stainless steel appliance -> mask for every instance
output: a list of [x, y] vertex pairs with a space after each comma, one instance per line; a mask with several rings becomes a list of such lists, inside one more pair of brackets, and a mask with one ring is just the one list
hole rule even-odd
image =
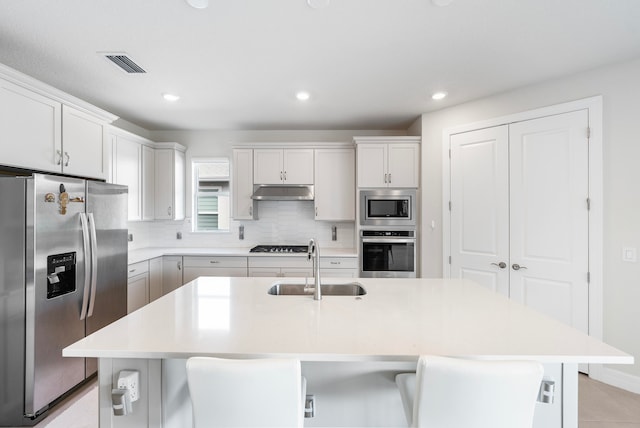
[[374, 190], [360, 190], [360, 226], [398, 226], [412, 228], [416, 226], [416, 189], [378, 189]]
[[365, 229], [360, 231], [360, 255], [359, 264], [360, 268], [359, 277], [398, 278], [416, 278], [416, 241], [415, 230], [391, 230]]
[[27, 426], [38, 423], [52, 403], [97, 371], [96, 360], [62, 357], [62, 349], [125, 315], [127, 306], [127, 191], [126, 187], [67, 177], [35, 174], [29, 177], [0, 177], [0, 344], [0, 426]]

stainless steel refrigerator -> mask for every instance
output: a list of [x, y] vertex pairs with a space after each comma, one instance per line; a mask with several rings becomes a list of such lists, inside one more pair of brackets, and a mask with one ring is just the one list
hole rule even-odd
[[35, 174], [29, 177], [0, 177], [0, 426], [29, 426], [40, 421], [51, 404], [95, 372], [98, 364], [92, 359], [62, 357], [62, 349], [125, 315], [127, 306], [127, 187], [61, 176]]

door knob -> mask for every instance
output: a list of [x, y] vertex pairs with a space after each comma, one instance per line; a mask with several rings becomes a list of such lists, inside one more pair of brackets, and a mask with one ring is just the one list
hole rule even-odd
[[498, 263], [491, 263], [491, 265], [494, 265], [500, 268], [501, 269], [507, 268], [505, 267], [507, 266], [505, 262], [500, 262]]
[[518, 270], [522, 269], [526, 269], [528, 268], [524, 266], [520, 266], [519, 264], [513, 264], [512, 267], [512, 269], [517, 271]]

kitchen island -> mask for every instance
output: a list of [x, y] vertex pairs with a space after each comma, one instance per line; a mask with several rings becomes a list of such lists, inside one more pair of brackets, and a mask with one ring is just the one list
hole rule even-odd
[[[489, 359], [533, 359], [545, 364], [545, 378], [555, 381], [556, 391], [554, 404], [537, 404], [535, 427], [577, 427], [577, 363], [632, 364], [633, 358], [625, 353], [469, 281], [429, 279], [358, 279], [368, 293], [363, 296], [326, 296], [319, 302], [308, 296], [273, 296], [266, 292], [276, 282], [301, 282], [291, 278], [223, 278], [201, 277], [65, 349], [63, 355], [70, 357], [99, 357], [100, 427], [190, 427], [191, 410], [186, 383], [185, 360], [195, 355], [237, 358], [293, 357], [301, 360], [304, 374], [308, 381], [307, 392], [316, 396], [316, 417], [305, 420], [305, 426], [403, 426], [404, 416], [394, 381], [395, 374], [414, 370], [418, 356], [426, 354]], [[119, 371], [125, 369], [140, 370], [141, 399], [134, 403], [134, 412], [127, 416], [113, 416], [111, 409], [111, 390]], [[327, 278], [324, 282], [340, 282], [345, 280]]]

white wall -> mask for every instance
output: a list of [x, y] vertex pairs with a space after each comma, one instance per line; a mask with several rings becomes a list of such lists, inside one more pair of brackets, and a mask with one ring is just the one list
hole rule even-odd
[[[351, 143], [354, 136], [369, 135], [405, 135], [404, 131], [363, 131], [359, 130], [319, 131], [255, 131], [210, 130], [206, 131], [149, 131], [148, 138], [158, 142], [177, 142], [187, 147], [186, 154], [186, 215], [188, 219], [184, 222], [129, 222], [129, 232], [134, 234], [134, 240], [129, 246], [130, 250], [150, 246], [199, 247], [249, 247], [259, 244], [305, 244], [310, 237], [316, 237], [322, 247], [345, 248], [355, 248], [355, 222], [323, 222], [314, 220], [313, 202], [303, 202], [261, 201], [257, 203], [259, 216], [258, 221], [230, 221], [230, 232], [208, 233], [192, 233], [190, 219], [192, 212], [192, 180], [191, 159], [198, 157], [225, 157], [231, 159], [233, 146], [240, 143], [253, 143], [340, 142]], [[245, 227], [245, 239], [241, 241], [238, 237], [238, 229], [241, 224]], [[334, 224], [337, 228], [337, 241], [331, 241], [331, 228]], [[176, 239], [177, 232], [182, 232], [183, 240]]]
[[[445, 128], [498, 117], [533, 109], [598, 95], [603, 95], [604, 229], [603, 267], [604, 273], [603, 340], [635, 356], [636, 364], [632, 366], [614, 366], [615, 370], [632, 376], [636, 386], [640, 385], [640, 342], [637, 330], [640, 325], [640, 263], [622, 262], [623, 247], [639, 247], [640, 240], [640, 59], [578, 74], [573, 76], [526, 87], [432, 113], [424, 114], [422, 118], [422, 214], [422, 277], [442, 277], [442, 133]], [[434, 230], [427, 226], [433, 219], [436, 225]]]

